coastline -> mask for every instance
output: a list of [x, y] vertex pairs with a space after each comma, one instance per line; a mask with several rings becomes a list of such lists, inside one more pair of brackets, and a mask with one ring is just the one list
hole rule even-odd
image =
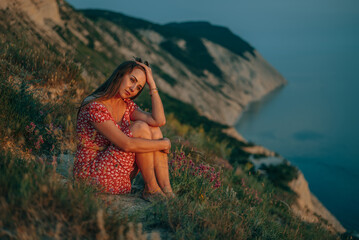
[[[312, 223], [320, 221], [320, 217], [321, 218], [328, 222], [328, 225], [322, 225], [330, 231], [334, 232], [343, 233], [348, 232], [342, 225], [336, 217], [329, 211], [309, 189], [308, 183], [303, 174], [299, 168], [299, 173], [298, 178], [291, 181], [288, 185], [298, 196], [296, 203], [291, 206], [292, 211], [304, 221]], [[291, 164], [288, 160], [276, 153], [260, 145], [256, 145], [249, 147], [242, 147], [242, 150], [250, 154], [260, 154], [266, 156], [262, 158], [254, 158], [250, 155], [249, 159], [253, 165], [257, 168], [262, 164], [269, 165], [273, 164], [274, 165], [280, 164], [285, 161]], [[224, 132], [230, 136], [235, 138], [240, 141], [248, 142], [234, 127], [226, 129]]]
[[[250, 103], [240, 115], [237, 122], [233, 127], [239, 134], [244, 134], [252, 144], [260, 144], [274, 150], [277, 153], [284, 154], [296, 167], [300, 166], [300, 169], [309, 182], [310, 190], [314, 197], [311, 201], [315, 203], [316, 199], [324, 207], [322, 208], [316, 203], [315, 208], [321, 209], [325, 208], [331, 215], [336, 216], [333, 225], [337, 222], [352, 236], [359, 237], [357, 216], [358, 209], [355, 205], [354, 200], [358, 193], [358, 188], [355, 184], [357, 177], [352, 174], [356, 169], [358, 165], [353, 163], [357, 154], [353, 148], [347, 149], [349, 151], [339, 150], [335, 148], [341, 142], [337, 136], [353, 137], [351, 139], [355, 140], [354, 134], [345, 134], [337, 127], [338, 134], [331, 134], [322, 131], [321, 126], [325, 127], [329, 125], [321, 125], [317, 120], [327, 117], [328, 115], [315, 110], [314, 106], [304, 104], [299, 100], [303, 89], [308, 89], [307, 83], [293, 82], [288, 90], [275, 93], [273, 98], [264, 96], [263, 99]], [[321, 133], [324, 137], [323, 138], [303, 139], [296, 138], [296, 133], [305, 132]], [[319, 155], [320, 151], [325, 148], [325, 155]], [[293, 106], [298, 106], [298, 110], [293, 110]], [[291, 127], [282, 124], [286, 121]], [[341, 129], [349, 132], [348, 127]], [[329, 215], [322, 211], [322, 215]], [[355, 145], [350, 141], [351, 147]], [[336, 159], [343, 159], [337, 162]], [[282, 117], [284, 121], [279, 121]], [[301, 157], [296, 158], [296, 154]], [[322, 177], [317, 177], [319, 173]], [[311, 99], [317, 99], [312, 96]], [[328, 175], [329, 172], [334, 175]], [[330, 181], [329, 185], [325, 184]], [[305, 215], [304, 211], [301, 215]]]
[[[267, 165], [276, 165], [285, 162], [296, 167], [299, 171], [298, 178], [291, 181], [288, 185], [298, 196], [296, 203], [291, 206], [292, 211], [303, 220], [309, 222], [318, 222], [320, 217], [320, 216], [330, 224], [324, 227], [333, 232], [343, 233], [348, 232], [339, 221], [319, 200], [310, 190], [304, 175], [300, 169], [289, 161], [279, 154], [253, 142], [254, 146], [248, 147], [242, 147], [242, 150], [250, 154], [258, 154], [266, 156], [262, 158], [254, 158], [253, 155], [250, 155], [249, 160], [255, 167], [257, 170], [262, 164]], [[226, 134], [242, 142], [248, 143], [249, 141], [242, 136], [238, 129], [240, 125], [240, 120], [244, 117], [245, 112], [251, 111], [257, 113], [267, 104], [278, 95], [289, 82], [288, 81], [271, 90], [261, 98], [252, 101], [240, 112], [235, 125], [223, 131]]]
[[282, 84], [268, 92], [267, 93], [267, 94], [258, 99], [256, 99], [252, 101], [249, 102], [239, 114], [233, 126], [235, 129], [237, 128], [240, 121], [245, 116], [244, 114], [249, 111], [258, 112], [264, 107], [266, 106], [266, 104], [271, 102], [271, 99], [274, 99], [289, 83], [288, 81], [283, 84]]

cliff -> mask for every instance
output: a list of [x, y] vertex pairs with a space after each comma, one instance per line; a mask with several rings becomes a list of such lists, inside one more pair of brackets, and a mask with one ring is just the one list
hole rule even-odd
[[[45, 0], [23, 1], [17, 0], [13, 1], [5, 0], [0, 3], [0, 9], [11, 9], [14, 16], [25, 22], [27, 31], [36, 32], [39, 37], [57, 45], [59, 50], [64, 52], [73, 51], [81, 63], [88, 58], [97, 58], [92, 62], [101, 61], [101, 70], [90, 64], [84, 67], [86, 76], [92, 86], [96, 86], [121, 62], [134, 56], [140, 56], [149, 61], [155, 73], [159, 88], [171, 96], [195, 107], [200, 114], [220, 123], [228, 125], [233, 125], [247, 105], [252, 101], [257, 100], [276, 88], [287, 82], [254, 48], [227, 29], [204, 22], [195, 22], [161, 25], [155, 24], [118, 13], [96, 10], [90, 10], [78, 12], [73, 9], [65, 1]], [[202, 28], [202, 32], [197, 31]]]
[[323, 205], [315, 196], [315, 195], [311, 193], [309, 189], [308, 184], [302, 172], [300, 172], [298, 178], [292, 181], [289, 185], [293, 191], [297, 193], [298, 197], [295, 205], [292, 206], [293, 211], [297, 214], [301, 216], [303, 220], [310, 222], [318, 222], [320, 217], [328, 221], [329, 225], [325, 226], [330, 230], [335, 231], [342, 233], [344, 233], [346, 230], [340, 223]]
[[[295, 203], [291, 206], [290, 206], [292, 210], [296, 215], [300, 216], [302, 220], [309, 222], [319, 222], [322, 218], [329, 223], [322, 226], [333, 232], [343, 233], [347, 231], [340, 223], [323, 205], [310, 190], [307, 182], [302, 172], [298, 170], [298, 177], [289, 182], [288, 185], [292, 191], [296, 193], [297, 197]], [[272, 165], [277, 165], [287, 162], [285, 163], [289, 164], [283, 157], [261, 146], [256, 145], [252, 147], [243, 147], [242, 149], [251, 154], [259, 154], [264, 155], [264, 157], [258, 158], [254, 158], [250, 157], [251, 162], [253, 163], [256, 169], [259, 169], [263, 164], [267, 166]]]

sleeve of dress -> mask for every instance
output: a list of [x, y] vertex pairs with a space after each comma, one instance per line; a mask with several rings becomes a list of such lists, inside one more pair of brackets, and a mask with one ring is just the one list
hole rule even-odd
[[129, 102], [129, 113], [130, 119], [132, 114], [138, 107], [139, 109], [138, 105], [131, 100]]
[[89, 121], [92, 122], [100, 123], [112, 119], [112, 117], [111, 115], [106, 108], [106, 107], [101, 104], [94, 102], [93, 102], [89, 104], [87, 111], [87, 116]]

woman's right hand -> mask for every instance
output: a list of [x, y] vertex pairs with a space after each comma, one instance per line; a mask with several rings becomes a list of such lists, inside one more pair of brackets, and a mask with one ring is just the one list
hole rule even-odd
[[150, 67], [143, 63], [136, 61], [136, 63], [140, 65], [145, 69], [146, 73], [146, 81], [150, 88], [150, 89], [155, 88], [156, 88], [156, 84], [155, 84], [152, 72], [152, 69]]
[[163, 138], [162, 141], [163, 139], [166, 143], [166, 148], [160, 151], [167, 154], [171, 153], [170, 152], [171, 146], [171, 141], [167, 138]]

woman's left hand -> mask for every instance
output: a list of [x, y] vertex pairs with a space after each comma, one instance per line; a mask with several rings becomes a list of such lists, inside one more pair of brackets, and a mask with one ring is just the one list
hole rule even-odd
[[145, 68], [146, 72], [146, 77], [147, 75], [146, 81], [150, 88], [150, 89], [152, 88], [156, 88], [155, 82], [153, 78], [152, 69], [146, 65], [140, 62], [137, 61], [135, 62]]

